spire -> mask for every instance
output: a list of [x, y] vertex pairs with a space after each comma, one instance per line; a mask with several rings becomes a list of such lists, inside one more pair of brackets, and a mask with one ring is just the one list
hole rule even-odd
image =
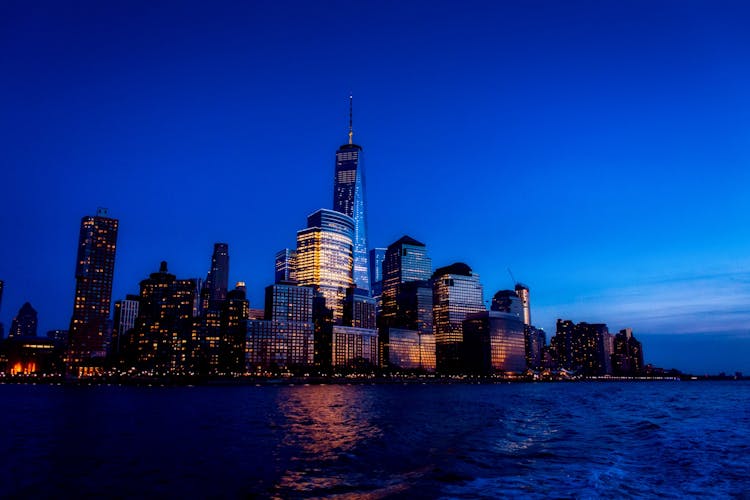
[[349, 129], [349, 145], [353, 144], [353, 108], [352, 104], [353, 98], [352, 94], [350, 92], [350, 96]]

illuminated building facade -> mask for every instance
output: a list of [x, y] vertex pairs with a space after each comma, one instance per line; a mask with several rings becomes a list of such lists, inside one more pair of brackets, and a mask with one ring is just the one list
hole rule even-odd
[[220, 373], [239, 374], [245, 371], [245, 355], [247, 324], [250, 313], [249, 302], [247, 298], [244, 283], [238, 283], [234, 290], [228, 292], [221, 311], [220, 323], [221, 333], [219, 348], [219, 365], [216, 370]]
[[368, 370], [377, 366], [378, 362], [378, 333], [376, 329], [372, 329], [360, 328], [337, 325], [333, 327], [332, 342], [332, 358], [331, 363], [334, 368], [344, 368], [354, 370]]
[[372, 295], [378, 301], [382, 291], [383, 268], [382, 266], [385, 258], [386, 248], [374, 248], [370, 250], [369, 257], [370, 275]]
[[13, 319], [11, 323], [11, 327], [8, 335], [8, 339], [35, 337], [37, 336], [38, 318], [37, 312], [28, 301], [22, 305], [17, 314]]
[[533, 370], [540, 370], [544, 368], [544, 354], [546, 347], [546, 335], [543, 329], [540, 329], [530, 325], [525, 325], [526, 343], [526, 353], [527, 367]]
[[250, 320], [247, 327], [246, 346], [246, 369], [251, 372], [280, 369], [291, 370], [307, 368], [313, 365], [314, 359], [313, 288], [306, 286], [297, 286], [291, 282], [282, 282], [266, 287], [265, 294], [265, 320]]
[[529, 292], [529, 287], [521, 283], [517, 283], [515, 286], [515, 292], [521, 301], [522, 311], [522, 318], [525, 325], [531, 325], [530, 301]]
[[296, 251], [288, 248], [275, 253], [275, 277], [274, 282], [279, 283], [283, 282], [296, 281]]
[[196, 279], [177, 279], [175, 275], [168, 272], [167, 263], [162, 261], [159, 272], [151, 274], [149, 278], [140, 282], [139, 310], [134, 331], [135, 364], [137, 368], [159, 374], [182, 374], [195, 370], [195, 361], [193, 356], [196, 351], [192, 336], [193, 318], [193, 308], [196, 290]]
[[86, 216], [82, 218], [79, 237], [75, 276], [76, 284], [73, 313], [69, 330], [69, 343], [67, 357], [67, 362], [72, 372], [84, 373], [83, 366], [93, 358], [104, 358], [106, 354], [106, 322], [110, 314], [110, 310], [118, 228], [118, 220], [108, 217], [107, 210], [99, 207], [96, 216]]
[[343, 316], [343, 305], [346, 295], [346, 290], [354, 285], [352, 277], [354, 225], [352, 218], [339, 212], [325, 209], [321, 209], [308, 216], [307, 228], [297, 232], [297, 282], [303, 286], [312, 286], [317, 294], [323, 298], [322, 306], [331, 311], [331, 322], [341, 324]]
[[472, 373], [482, 375], [490, 375], [500, 373], [524, 374], [527, 368], [526, 355], [525, 326], [517, 314], [513, 313], [491, 310], [471, 314], [463, 321], [463, 327], [466, 365], [464, 369], [465, 373]]
[[473, 273], [470, 267], [463, 263], [455, 263], [449, 266], [438, 268], [432, 276], [433, 292], [433, 327], [436, 338], [436, 368], [439, 373], [452, 374], [461, 373], [464, 364], [463, 341], [463, 322], [469, 314], [485, 311], [483, 300], [483, 290], [477, 274]]
[[115, 301], [114, 307], [112, 340], [109, 354], [113, 357], [117, 357], [120, 351], [120, 347], [121, 341], [124, 335], [135, 327], [136, 319], [138, 315], [140, 297], [137, 295], [132, 295], [128, 294], [124, 300]]
[[397, 328], [390, 328], [388, 337], [390, 342], [388, 353], [389, 357], [388, 364], [393, 370], [400, 371], [415, 371], [434, 372], [436, 363], [435, 354], [435, 335], [431, 333], [422, 333], [416, 330], [412, 330]]
[[350, 98], [350, 110], [349, 139], [348, 143], [341, 146], [336, 152], [333, 199], [333, 209], [352, 218], [354, 224], [353, 245], [353, 264], [352, 277], [356, 287], [371, 292], [368, 257], [364, 170], [362, 164], [362, 147], [353, 143], [353, 131], [351, 109], [351, 95]]
[[55, 342], [51, 339], [33, 336], [31, 337], [18, 337], [6, 339], [0, 347], [0, 359], [4, 359], [4, 372], [10, 375], [51, 374], [58, 374], [64, 372], [64, 366], [62, 362], [64, 351], [64, 346]]

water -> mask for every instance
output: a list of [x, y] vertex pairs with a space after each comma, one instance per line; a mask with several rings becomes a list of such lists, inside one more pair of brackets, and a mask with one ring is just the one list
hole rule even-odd
[[0, 496], [44, 497], [79, 496], [259, 497], [418, 498], [615, 498], [750, 497], [750, 382], [655, 382], [651, 383], [569, 383], [494, 385], [396, 385], [137, 388], [0, 385]]

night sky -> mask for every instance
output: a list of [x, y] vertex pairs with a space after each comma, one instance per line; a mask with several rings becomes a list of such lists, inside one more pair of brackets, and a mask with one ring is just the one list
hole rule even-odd
[[629, 326], [643, 343], [647, 362], [694, 372], [750, 371], [750, 149], [750, 6], [747, 2], [677, 1], [351, 2], [1, 2], [0, 7], [0, 187], [0, 277], [6, 284], [0, 317], [7, 331], [18, 308], [27, 300], [40, 312], [40, 331], [68, 327], [73, 303], [75, 255], [80, 219], [103, 205], [120, 221], [113, 300], [138, 292], [138, 283], [165, 260], [178, 277], [205, 277], [214, 241], [230, 244], [230, 281], [246, 280], [252, 307], [262, 307], [262, 289], [273, 281], [273, 253], [294, 243], [310, 212], [331, 206], [335, 148], [347, 140], [349, 92], [354, 94], [354, 139], [363, 146], [370, 246], [385, 247], [405, 233], [427, 244], [435, 267], [463, 260], [481, 275], [486, 297], [513, 285], [507, 269], [531, 288], [532, 321], [552, 335], [556, 318], [608, 323], [612, 332]]

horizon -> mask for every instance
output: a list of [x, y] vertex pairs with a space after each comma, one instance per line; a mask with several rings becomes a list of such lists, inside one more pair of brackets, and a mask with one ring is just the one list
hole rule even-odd
[[[229, 243], [230, 283], [246, 281], [251, 307], [262, 307], [263, 289], [273, 282], [273, 253], [291, 246], [308, 213], [331, 206], [335, 149], [347, 141], [349, 92], [354, 94], [354, 142], [363, 146], [370, 247], [385, 247], [405, 234], [425, 243], [435, 268], [463, 261], [481, 276], [485, 301], [498, 290], [514, 287], [508, 269], [530, 287], [532, 323], [544, 329], [550, 342], [556, 318], [607, 324], [613, 334], [629, 326], [644, 346], [646, 363], [693, 373], [750, 372], [750, 307], [750, 237], [746, 233], [750, 203], [742, 187], [747, 184], [748, 72], [741, 57], [750, 39], [740, 20], [749, 7], [725, 2], [720, 9], [700, 4], [565, 5], [541, 1], [534, 7], [482, 4], [485, 16], [476, 19], [472, 9], [439, 4], [428, 10], [411, 4], [383, 12], [369, 5], [331, 4], [319, 9], [294, 2], [278, 5], [217, 4], [200, 22], [187, 14], [200, 11], [198, 4], [117, 6], [90, 4], [88, 8], [6, 6], [4, 55], [10, 78], [1, 83], [5, 115], [0, 126], [8, 142], [0, 214], [5, 241], [0, 254], [0, 279], [5, 281], [0, 320], [7, 330], [19, 307], [28, 300], [39, 313], [39, 333], [68, 328], [73, 305], [75, 256], [79, 220], [103, 205], [120, 224], [112, 301], [124, 298], [164, 260], [178, 277], [206, 277], [214, 242]], [[355, 31], [328, 18], [337, 7], [362, 20]], [[291, 70], [278, 63], [298, 61]]]

